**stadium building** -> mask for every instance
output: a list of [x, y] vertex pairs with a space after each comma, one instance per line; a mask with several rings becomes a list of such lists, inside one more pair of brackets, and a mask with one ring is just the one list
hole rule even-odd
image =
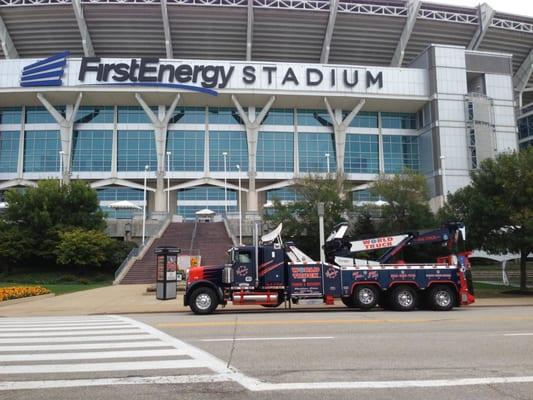
[[[218, 213], [237, 211], [239, 198], [245, 215], [259, 216], [273, 198], [290, 201], [296, 197], [290, 187], [296, 178], [306, 174], [342, 171], [353, 185], [354, 201], [371, 200], [365, 186], [380, 173], [396, 173], [407, 167], [426, 174], [434, 208], [441, 204], [445, 195], [469, 183], [469, 174], [483, 159], [533, 143], [533, 97], [529, 88], [533, 59], [533, 19], [498, 12], [485, 4], [473, 9], [419, 1], [285, 0], [0, 0], [0, 194], [9, 188], [30, 186], [40, 179], [86, 179], [98, 191], [101, 205], [113, 218], [131, 217], [133, 210], [118, 210], [107, 207], [116, 200], [129, 200], [138, 205], [144, 204], [144, 182], [146, 178], [148, 215], [155, 220], [170, 211], [189, 220], [206, 207]], [[120, 236], [125, 227], [116, 225]]]

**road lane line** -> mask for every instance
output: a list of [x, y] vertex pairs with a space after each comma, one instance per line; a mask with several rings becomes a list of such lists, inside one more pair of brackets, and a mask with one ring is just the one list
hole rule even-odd
[[124, 358], [163, 357], [185, 355], [184, 350], [172, 349], [166, 349], [162, 350], [151, 350], [119, 351], [86, 352], [70, 353], [19, 354], [9, 355], [0, 355], [0, 362], [34, 361], [48, 361], [81, 360], [104, 359]]
[[166, 384], [183, 384], [206, 383], [226, 382], [230, 380], [228, 377], [221, 375], [184, 375], [180, 376], [161, 376], [139, 377], [106, 378], [94, 379], [55, 380], [27, 381], [16, 381], [0, 382], [0, 391], [38, 389], [66, 388], [71, 387], [103, 386], [122, 385]]
[[141, 348], [169, 347], [169, 345], [158, 340], [159, 341], [150, 341], [112, 342], [90, 343], [63, 344], [31, 345], [22, 345], [0, 346], [0, 352], [5, 352], [16, 351], [20, 352], [29, 351], [50, 351], [73, 350], [86, 350], [109, 349], [130, 348], [134, 349]]
[[533, 336], [533, 333], [510, 333], [508, 334], [503, 334], [503, 336]]
[[136, 328], [129, 327], [125, 329], [120, 329], [104, 330], [100, 333], [101, 332], [81, 331], [77, 331], [71, 332], [66, 330], [59, 332], [20, 332], [0, 333], [0, 338], [9, 338], [18, 337], [16, 338], [37, 337], [41, 338], [48, 337], [53, 337], [66, 336], [70, 337], [83, 336], [94, 336], [96, 337], [105, 335], [122, 334], [130, 334], [140, 333], [143, 331]]
[[318, 336], [316, 337], [259, 337], [237, 338], [223, 338], [203, 339], [199, 339], [199, 341], [206, 342], [222, 342], [243, 341], [274, 341], [281, 340], [279, 341], [288, 340], [319, 340], [334, 339], [334, 336]]
[[127, 328], [131, 329], [131, 326], [125, 324], [119, 325], [115, 324], [103, 325], [89, 325], [85, 325], [75, 326], [60, 326], [48, 327], [48, 325], [45, 327], [28, 327], [6, 328], [0, 327], [0, 333], [15, 332], [34, 332], [61, 331], [65, 331], [92, 330], [105, 330]]
[[[56, 337], [37, 338], [33, 337], [29, 338], [24, 338], [24, 343], [38, 343], [45, 344], [49, 343], [88, 342], [95, 342], [118, 341], [127, 340], [148, 339], [152, 339], [149, 334], [143, 333], [144, 334], [132, 335], [120, 335], [98, 336], [78, 336]], [[0, 338], [0, 344], [19, 344], [23, 341], [19, 338]]]
[[121, 362], [93, 363], [79, 364], [55, 364], [21, 365], [3, 365], [0, 369], [0, 374], [28, 374], [35, 373], [39, 374], [56, 373], [87, 372], [116, 371], [127, 371], [132, 370], [139, 371], [144, 370], [167, 369], [179, 369], [206, 368], [210, 366], [206, 362], [202, 360], [189, 359], [185, 360], [181, 359], [179, 360], [149, 361]]

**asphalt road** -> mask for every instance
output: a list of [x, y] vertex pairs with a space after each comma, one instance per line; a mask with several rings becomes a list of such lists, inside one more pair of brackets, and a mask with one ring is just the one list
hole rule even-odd
[[445, 313], [427, 312], [398, 313], [381, 311], [363, 312], [344, 310], [284, 312], [223, 312], [203, 317], [186, 314], [146, 314], [123, 317], [104, 316], [67, 318], [61, 317], [33, 319], [0, 319], [0, 399], [213, 399], [266, 399], [288, 397], [292, 399], [357, 398], [384, 399], [533, 399], [533, 307], [490, 307], [484, 308], [464, 308]]

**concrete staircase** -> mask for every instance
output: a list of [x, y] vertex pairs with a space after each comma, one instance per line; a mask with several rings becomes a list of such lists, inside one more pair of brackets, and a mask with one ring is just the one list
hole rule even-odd
[[174, 246], [180, 248], [183, 254], [201, 255], [201, 265], [212, 265], [224, 263], [227, 259], [227, 250], [233, 245], [231, 240], [228, 235], [223, 222], [196, 223], [196, 233], [195, 230], [195, 222], [184, 222], [182, 223], [171, 223], [161, 237], [155, 240], [145, 254], [143, 258], [135, 261], [135, 262], [120, 283], [123, 284], [134, 284], [155, 283], [156, 279], [156, 257], [154, 252], [157, 247], [162, 246]]

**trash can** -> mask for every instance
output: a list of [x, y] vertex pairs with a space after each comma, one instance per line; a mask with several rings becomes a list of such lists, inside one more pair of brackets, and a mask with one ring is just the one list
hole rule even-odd
[[157, 271], [156, 272], [156, 298], [159, 300], [176, 299], [177, 280], [178, 260], [178, 254], [182, 251], [178, 247], [160, 246], [155, 249], [156, 259], [157, 259], [156, 264]]

